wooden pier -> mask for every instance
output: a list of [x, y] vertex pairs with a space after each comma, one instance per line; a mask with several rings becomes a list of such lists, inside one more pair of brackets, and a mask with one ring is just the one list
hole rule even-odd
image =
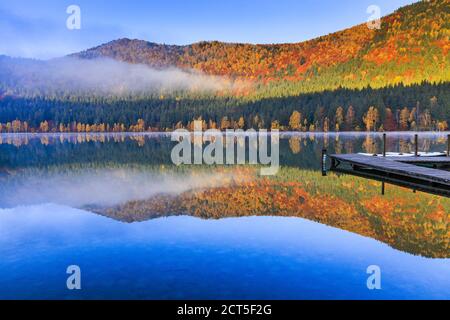
[[[447, 136], [447, 152], [432, 156], [425, 154], [419, 152], [418, 134], [415, 134], [414, 139], [415, 151], [413, 156], [397, 154], [388, 156], [386, 150], [387, 133], [383, 133], [383, 152], [381, 155], [359, 154], [335, 154], [329, 155], [331, 162], [331, 171], [358, 176], [370, 179], [377, 180], [382, 182], [382, 194], [385, 194], [385, 183], [387, 183], [425, 192], [443, 196], [450, 197], [450, 172], [442, 169], [450, 169], [450, 135]], [[327, 171], [327, 149], [322, 149], [322, 175], [326, 177]]]
[[329, 156], [331, 160], [331, 166], [330, 170], [359, 176], [410, 188], [414, 190], [418, 190], [426, 192], [450, 197], [450, 172], [434, 168], [438, 167], [446, 167], [450, 166], [450, 156], [434, 157], [422, 157], [418, 156], [408, 157], [395, 157], [372, 156], [357, 154], [344, 154], [340, 155], [334, 154]]

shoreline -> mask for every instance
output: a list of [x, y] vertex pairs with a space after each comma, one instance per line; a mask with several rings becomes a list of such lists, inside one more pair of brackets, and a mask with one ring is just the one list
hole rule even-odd
[[[278, 131], [279, 134], [284, 135], [384, 135], [382, 134], [393, 135], [413, 135], [417, 134], [422, 135], [441, 135], [450, 134], [450, 131], [383, 131], [379, 132], [357, 131], [305, 131], [307, 132], [299, 131]], [[4, 136], [25, 135], [39, 136], [61, 135], [108, 135], [115, 134], [138, 135], [170, 135], [175, 131], [144, 131], [140, 132], [124, 131], [118, 132], [0, 132], [0, 135]], [[241, 134], [250, 134], [250, 132], [242, 131], [244, 132], [234, 132], [232, 133], [238, 135]], [[271, 131], [267, 130], [266, 134], [271, 134]], [[223, 134], [226, 134], [226, 131], [219, 131]], [[255, 131], [255, 133], [260, 133], [259, 131]]]

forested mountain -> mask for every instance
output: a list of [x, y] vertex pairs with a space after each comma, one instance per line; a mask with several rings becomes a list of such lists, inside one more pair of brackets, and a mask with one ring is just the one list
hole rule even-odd
[[120, 39], [64, 58], [45, 61], [0, 57], [0, 132], [35, 131], [118, 131], [167, 130], [191, 126], [194, 119], [201, 119], [208, 128], [275, 128], [306, 131], [379, 130], [446, 130], [450, 121], [450, 64], [448, 51], [450, 47], [450, 0], [432, 0], [418, 2], [400, 9], [382, 19], [380, 29], [372, 29], [364, 24], [302, 43], [261, 45], [203, 42], [185, 46], [165, 45], [138, 40]]
[[449, 51], [450, 47], [450, 0], [433, 0], [419, 2], [402, 8], [382, 19], [380, 29], [371, 29], [365, 23], [352, 28], [305, 42], [292, 44], [258, 45], [211, 42], [203, 42], [185, 46], [162, 45], [139, 40], [122, 39], [73, 55], [84, 58], [109, 57], [126, 62], [146, 64], [158, 68], [174, 66], [184, 69], [192, 69], [199, 70], [207, 74], [228, 76], [248, 80], [258, 84], [273, 84], [277, 88], [268, 91], [266, 86], [260, 94], [275, 96], [296, 94], [314, 91], [332, 90], [340, 87], [355, 88], [371, 87], [378, 88], [401, 83], [406, 85], [426, 81], [431, 82], [450, 81]]

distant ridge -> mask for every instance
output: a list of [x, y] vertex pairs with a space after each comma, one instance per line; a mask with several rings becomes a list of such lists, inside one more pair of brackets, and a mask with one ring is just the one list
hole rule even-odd
[[141, 63], [157, 68], [174, 67], [199, 70], [207, 74], [226, 76], [264, 83], [300, 83], [294, 90], [301, 91], [319, 91], [341, 87], [360, 88], [369, 86], [376, 88], [402, 83], [407, 85], [424, 81], [432, 82], [442, 82], [450, 80], [449, 58], [448, 53], [450, 46], [450, 0], [432, 0], [419, 2], [403, 7], [383, 18], [380, 30], [370, 30], [365, 23], [351, 28], [305, 42], [288, 44], [259, 45], [217, 42], [201, 42], [184, 46], [158, 44], [141, 40], [119, 39], [73, 55], [80, 58], [89, 59], [101, 57], [107, 57], [132, 63]]

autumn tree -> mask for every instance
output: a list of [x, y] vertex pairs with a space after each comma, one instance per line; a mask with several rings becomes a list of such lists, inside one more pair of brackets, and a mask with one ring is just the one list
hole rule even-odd
[[383, 122], [383, 126], [384, 130], [389, 131], [395, 131], [397, 126], [396, 127], [396, 123], [394, 115], [391, 108], [386, 108], [385, 113], [385, 118]]
[[422, 130], [430, 130], [432, 125], [432, 119], [431, 114], [429, 109], [426, 109], [419, 117], [419, 128]]
[[12, 122], [12, 128], [13, 132], [17, 133], [18, 132], [21, 130], [21, 122], [19, 120], [15, 120], [13, 121]]
[[437, 125], [438, 130], [440, 131], [444, 131], [448, 129], [448, 125], [447, 121], [439, 121]]
[[138, 119], [136, 126], [136, 131], [142, 132], [145, 131], [145, 121], [142, 119]]
[[344, 120], [344, 109], [340, 106], [336, 109], [335, 120], [335, 131], [340, 131], [343, 126]]
[[399, 129], [405, 131], [409, 129], [409, 123], [410, 113], [408, 108], [406, 107], [401, 110], [399, 118]]
[[379, 113], [377, 108], [372, 106], [372, 108], [371, 106], [365, 115], [364, 114], [363, 121], [364, 123], [367, 131], [371, 131], [376, 130], [376, 127], [379, 121]]
[[271, 129], [273, 130], [278, 129], [279, 131], [280, 127], [280, 124], [278, 120], [273, 120], [275, 121], [272, 121], [271, 125]]
[[211, 119], [210, 119], [208, 123], [208, 127], [211, 129], [217, 129], [217, 125], [215, 121]]
[[415, 106], [414, 108], [412, 108], [411, 112], [410, 112], [408, 121], [412, 130], [417, 130], [417, 123], [416, 118], [417, 120], [417, 114], [416, 116], [417, 110]]
[[40, 132], [45, 133], [49, 131], [49, 125], [47, 121], [44, 121], [40, 123]]
[[307, 131], [308, 129], [308, 119], [305, 118], [303, 122], [303, 131]]
[[294, 131], [298, 131], [301, 130], [301, 123], [302, 117], [301, 113], [297, 111], [293, 111], [293, 112], [290, 118], [289, 123], [290, 128]]
[[245, 127], [245, 120], [243, 116], [242, 115], [239, 119], [238, 123], [237, 125], [239, 129], [244, 129]]
[[260, 129], [264, 128], [264, 119], [260, 118], [261, 117], [257, 114], [256, 114], [253, 119], [253, 123], [255, 127], [256, 128]]
[[220, 128], [221, 130], [225, 130], [230, 128], [231, 126], [231, 124], [227, 116], [226, 116], [222, 118]]
[[323, 131], [325, 132], [329, 132], [330, 126], [330, 122], [328, 117], [325, 117], [324, 121], [323, 122]]
[[175, 128], [176, 130], [184, 128], [183, 127], [183, 125], [181, 121], [179, 121], [175, 126]]

